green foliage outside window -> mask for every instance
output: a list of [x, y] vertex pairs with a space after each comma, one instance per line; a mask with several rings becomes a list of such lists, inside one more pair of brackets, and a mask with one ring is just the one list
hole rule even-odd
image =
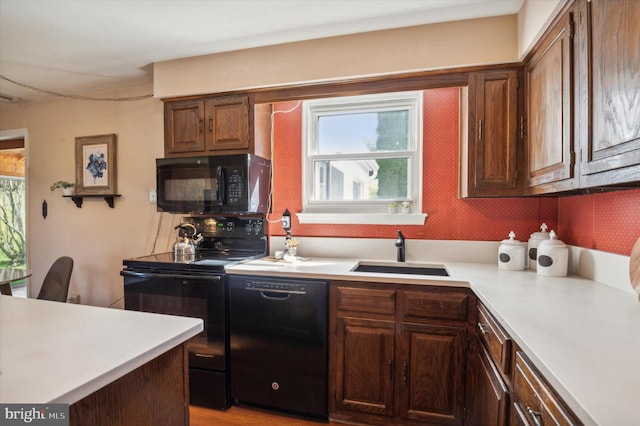
[[22, 179], [12, 179], [0, 177], [0, 267], [23, 267], [26, 261], [25, 250], [25, 208], [24, 204], [25, 194], [25, 181]]
[[[390, 151], [407, 150], [409, 145], [408, 132], [408, 111], [404, 110], [402, 111], [391, 111], [377, 114], [378, 118], [376, 149], [380, 151]], [[406, 159], [391, 159], [379, 159], [377, 162], [379, 167], [378, 174], [378, 199], [394, 199], [407, 197], [407, 179], [408, 175]]]

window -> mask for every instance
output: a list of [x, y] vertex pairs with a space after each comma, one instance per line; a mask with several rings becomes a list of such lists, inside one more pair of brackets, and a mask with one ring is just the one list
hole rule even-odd
[[420, 213], [421, 197], [422, 91], [375, 95], [369, 95], [321, 99], [304, 102], [303, 116], [304, 140], [303, 188], [304, 213], [387, 213], [389, 204], [411, 201], [415, 213]]

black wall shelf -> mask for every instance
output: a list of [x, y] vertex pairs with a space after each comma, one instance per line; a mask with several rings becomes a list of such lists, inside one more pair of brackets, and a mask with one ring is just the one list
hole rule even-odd
[[82, 207], [83, 199], [86, 198], [91, 198], [102, 197], [109, 206], [110, 208], [114, 208], [115, 198], [122, 196], [119, 194], [110, 194], [106, 195], [103, 194], [99, 195], [68, 195], [62, 196], [66, 198], [71, 198], [71, 199], [79, 209]]

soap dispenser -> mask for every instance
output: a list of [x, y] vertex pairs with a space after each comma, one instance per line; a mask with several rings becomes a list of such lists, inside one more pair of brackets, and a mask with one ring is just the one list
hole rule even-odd
[[545, 222], [540, 227], [541, 231], [532, 233], [528, 241], [528, 265], [529, 269], [536, 270], [537, 266], [537, 249], [541, 241], [548, 240], [549, 238], [549, 232], [546, 232], [548, 228]]
[[565, 243], [557, 238], [556, 232], [552, 230], [549, 235], [549, 240], [545, 240], [541, 241], [538, 247], [537, 264], [537, 273], [543, 275], [561, 277], [567, 275], [568, 265], [568, 249]]
[[510, 270], [524, 270], [525, 268], [526, 251], [523, 243], [515, 239], [516, 235], [512, 230], [509, 234], [509, 239], [502, 241], [499, 247], [498, 261], [499, 269]]

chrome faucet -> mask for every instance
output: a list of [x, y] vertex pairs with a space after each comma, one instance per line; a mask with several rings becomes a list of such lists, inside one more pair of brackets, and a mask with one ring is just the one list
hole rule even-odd
[[397, 231], [398, 235], [397, 239], [395, 243], [395, 247], [397, 247], [397, 261], [400, 262], [405, 262], [405, 238], [401, 231], [399, 230]]

